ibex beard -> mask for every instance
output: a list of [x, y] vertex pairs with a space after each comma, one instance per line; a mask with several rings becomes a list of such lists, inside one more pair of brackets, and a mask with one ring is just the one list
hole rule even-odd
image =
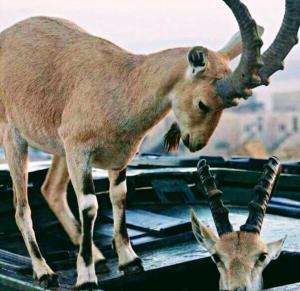
[[[225, 0], [227, 4], [234, 12], [241, 26], [241, 37], [239, 34], [218, 52], [202, 47], [171, 49], [148, 55], [134, 55], [105, 40], [89, 34], [75, 24], [62, 19], [43, 17], [35, 17], [22, 21], [0, 33], [0, 120], [3, 131], [3, 146], [13, 182], [16, 208], [16, 220], [32, 259], [34, 274], [46, 286], [57, 284], [56, 276], [44, 259], [39, 249], [33, 230], [27, 193], [28, 161], [28, 145], [54, 155], [53, 162], [41, 191], [49, 205], [60, 221], [74, 244], [79, 246], [76, 288], [91, 288], [98, 284], [94, 263], [102, 263], [105, 259], [93, 242], [93, 230], [98, 208], [92, 177], [92, 165], [109, 170], [110, 191], [114, 220], [114, 248], [119, 258], [119, 267], [126, 272], [142, 270], [141, 262], [133, 250], [127, 233], [125, 214], [126, 180], [126, 166], [136, 153], [144, 135], [172, 109], [177, 119], [183, 141], [192, 152], [206, 145], [217, 124], [224, 109], [237, 103], [237, 99], [251, 94], [251, 88], [262, 84], [260, 77], [264, 71], [257, 71], [262, 66], [260, 52], [261, 42], [256, 25], [245, 6], [238, 1]], [[67, 203], [65, 192], [70, 178], [78, 199], [81, 224], [76, 220]], [[237, 71], [230, 72], [229, 61], [240, 53], [243, 46], [243, 56]], [[276, 52], [282, 59], [286, 56]]]

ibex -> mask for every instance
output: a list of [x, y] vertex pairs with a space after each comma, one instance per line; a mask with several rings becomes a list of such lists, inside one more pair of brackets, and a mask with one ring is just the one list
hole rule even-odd
[[[105, 40], [89, 34], [75, 24], [62, 19], [43, 17], [34, 17], [17, 23], [0, 34], [0, 121], [4, 131], [3, 144], [14, 187], [16, 211], [16, 220], [32, 260], [34, 275], [45, 286], [57, 285], [57, 277], [43, 257], [38, 246], [33, 228], [27, 194], [28, 145], [54, 155], [53, 162], [42, 189], [43, 195], [74, 243], [79, 246], [76, 288], [86, 288], [98, 285], [94, 263], [102, 263], [105, 259], [93, 242], [93, 230], [98, 208], [92, 177], [92, 165], [108, 170], [110, 183], [110, 197], [112, 204], [114, 220], [114, 248], [119, 258], [119, 268], [127, 272], [142, 270], [142, 263], [133, 250], [127, 233], [125, 217], [126, 175], [126, 166], [135, 154], [145, 134], [173, 108], [185, 145], [193, 152], [205, 146], [217, 125], [224, 108], [237, 104], [237, 100], [251, 95], [251, 88], [267, 83], [268, 77], [282, 67], [281, 62], [296, 43], [299, 24], [299, 0], [286, 0], [286, 13], [281, 29], [274, 42], [264, 54], [260, 54], [261, 41], [256, 24], [245, 5], [238, 0], [223, 0], [232, 10], [240, 26], [240, 33], [218, 52], [202, 47], [170, 49], [148, 55], [134, 55]], [[66, 189], [70, 178], [77, 196], [81, 224], [75, 219], [66, 202]], [[243, 51], [239, 65], [232, 73], [229, 67], [229, 62]]]
[[199, 221], [193, 211], [191, 213], [192, 226], [194, 234], [199, 243], [207, 249], [216, 265], [220, 273], [219, 290], [249, 290], [253, 291], [262, 290], [263, 284], [262, 273], [264, 269], [270, 262], [279, 256], [285, 237], [276, 241], [266, 244], [260, 239], [260, 233], [268, 202], [272, 192], [280, 173], [281, 165], [277, 158], [271, 157], [265, 167], [259, 182], [254, 189], [256, 197], [249, 204], [249, 215], [245, 224], [240, 227], [240, 231], [234, 231], [228, 217], [228, 209], [224, 206], [220, 196], [222, 192], [217, 188], [213, 177], [205, 160], [201, 160], [198, 164], [198, 172], [203, 188], [208, 200], [219, 237], [218, 237], [208, 228]]

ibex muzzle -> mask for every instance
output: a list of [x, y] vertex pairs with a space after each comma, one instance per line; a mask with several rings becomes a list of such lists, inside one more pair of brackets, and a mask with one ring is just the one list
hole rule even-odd
[[[167, 136], [166, 148], [175, 148], [181, 136], [190, 150], [195, 151], [206, 145], [218, 123], [224, 108], [234, 105], [238, 99], [250, 95], [252, 88], [267, 82], [262, 81], [282, 67], [278, 66], [296, 42], [299, 25], [299, 0], [286, 0], [286, 13], [282, 27], [273, 44], [264, 54], [260, 54], [261, 43], [257, 26], [244, 5], [238, 0], [224, 0], [232, 10], [240, 26], [240, 34], [226, 46], [218, 52], [199, 46], [192, 48], [177, 48], [146, 55], [134, 55], [107, 41], [89, 34], [75, 24], [63, 19], [44, 17], [35, 17], [22, 21], [3, 31], [0, 36], [0, 125], [3, 130], [3, 144], [14, 186], [16, 209], [16, 220], [30, 254], [36, 278], [46, 286], [57, 284], [56, 276], [47, 264], [40, 251], [34, 233], [27, 193], [28, 144], [54, 155], [53, 162], [41, 191], [49, 205], [60, 221], [74, 244], [79, 246], [76, 288], [92, 288], [98, 284], [94, 263], [104, 263], [104, 257], [92, 241], [94, 224], [98, 208], [92, 177], [92, 165], [108, 170], [110, 183], [110, 198], [112, 203], [114, 220], [114, 247], [119, 259], [119, 268], [125, 272], [142, 270], [141, 262], [132, 248], [127, 232], [125, 215], [126, 189], [126, 167], [136, 153], [145, 134], [173, 109], [178, 123], [173, 126]], [[78, 199], [81, 223], [76, 220], [67, 203], [66, 191], [70, 178]], [[229, 68], [229, 62], [242, 51], [242, 57], [239, 65], [233, 73]]]
[[261, 290], [263, 285], [262, 273], [264, 269], [270, 261], [276, 259], [279, 255], [285, 238], [266, 244], [260, 239], [260, 233], [264, 216], [266, 211], [266, 207], [281, 171], [281, 165], [279, 161], [276, 157], [271, 157], [265, 167], [259, 182], [254, 188], [255, 194], [255, 198], [249, 204], [249, 216], [245, 224], [240, 227], [240, 231], [234, 231], [230, 223], [228, 216], [228, 209], [224, 207], [220, 196], [222, 193], [216, 186], [214, 179], [205, 160], [200, 161], [198, 165], [198, 171], [201, 182], [203, 186], [205, 195], [207, 196], [213, 217], [219, 237], [218, 237], [208, 228], [199, 221], [193, 211], [191, 215], [192, 225], [193, 231], [198, 242], [208, 250], [220, 273], [220, 280], [219, 284], [220, 290], [227, 290], [232, 291], [237, 290], [254, 291]]

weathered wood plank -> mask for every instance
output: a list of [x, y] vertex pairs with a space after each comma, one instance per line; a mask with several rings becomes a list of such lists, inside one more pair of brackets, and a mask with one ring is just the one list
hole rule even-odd
[[[131, 227], [145, 231], [151, 233], [162, 235], [173, 233], [179, 233], [183, 231], [191, 230], [189, 219], [179, 219], [175, 217], [171, 217], [164, 215], [158, 214], [148, 211], [137, 209], [134, 210], [126, 210], [126, 217], [127, 225]], [[111, 211], [105, 211], [101, 213], [103, 216], [112, 220], [113, 216]]]
[[291, 284], [283, 286], [267, 289], [264, 290], [271, 291], [299, 291], [300, 289], [300, 283], [295, 283], [297, 284]]

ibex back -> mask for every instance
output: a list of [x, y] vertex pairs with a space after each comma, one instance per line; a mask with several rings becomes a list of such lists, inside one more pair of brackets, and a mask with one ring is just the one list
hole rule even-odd
[[[126, 166], [137, 151], [143, 136], [173, 108], [178, 123], [176, 135], [180, 131], [184, 144], [193, 152], [205, 146], [217, 125], [224, 108], [237, 104], [239, 98], [251, 95], [251, 88], [264, 84], [269, 76], [279, 69], [282, 61], [296, 42], [299, 20], [298, 14], [290, 16], [283, 26], [283, 30], [275, 40], [276, 45], [260, 56], [261, 42], [256, 25], [245, 6], [239, 0], [225, 0], [226, 4], [231, 8], [239, 23], [241, 34], [237, 34], [219, 53], [202, 47], [170, 49], [146, 56], [131, 54], [109, 42], [89, 34], [75, 24], [61, 19], [42, 17], [31, 18], [18, 23], [2, 32], [0, 36], [0, 99], [1, 125], [4, 131], [3, 143], [14, 186], [16, 209], [16, 221], [22, 234], [33, 263], [33, 269], [37, 279], [47, 286], [58, 284], [56, 276], [44, 260], [37, 244], [32, 226], [27, 196], [27, 149], [30, 145], [54, 155], [53, 165], [49, 172], [42, 191], [51, 208], [60, 220], [72, 240], [79, 248], [77, 263], [77, 288], [85, 288], [97, 285], [94, 263], [101, 263], [105, 259], [92, 241], [93, 227], [98, 207], [91, 173], [92, 165], [109, 170], [110, 196], [112, 202], [114, 219], [114, 247], [119, 257], [119, 267], [125, 271], [143, 270], [141, 263], [131, 246], [126, 229], [125, 214], [126, 181]], [[70, 177], [76, 193], [80, 210], [81, 228], [68, 207], [65, 192]], [[243, 46], [243, 53], [239, 66], [231, 74], [228, 62], [240, 53]], [[299, 0], [287, 0], [291, 11], [299, 10]], [[270, 64], [262, 65], [275, 53]], [[291, 36], [288, 42], [283, 41], [286, 33]], [[173, 142], [171, 137], [167, 143]]]

